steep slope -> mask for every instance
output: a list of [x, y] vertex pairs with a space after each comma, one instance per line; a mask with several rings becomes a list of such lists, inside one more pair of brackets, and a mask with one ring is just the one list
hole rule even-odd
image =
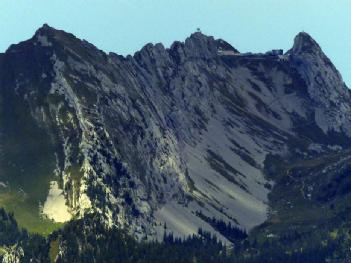
[[267, 220], [271, 205], [268, 196], [278, 178], [267, 176], [267, 169], [271, 167], [267, 157], [306, 159], [320, 149], [328, 153], [350, 146], [350, 95], [338, 72], [313, 39], [304, 32], [296, 37], [293, 48], [285, 54], [242, 54], [223, 40], [216, 40], [197, 31], [183, 42], [175, 42], [168, 50], [161, 44], [148, 44], [132, 56], [123, 57], [112, 53], [106, 54], [92, 45], [69, 34], [44, 25], [30, 40], [11, 46], [0, 58], [1, 152], [0, 181], [6, 186], [2, 191], [8, 194], [8, 189], [23, 190], [26, 200], [42, 206], [42, 214], [59, 223], [95, 210], [103, 216], [107, 225], [121, 225], [137, 236], [162, 237], [164, 231], [180, 236], [196, 233], [199, 228], [215, 233], [223, 240], [227, 240], [226, 233], [216, 228], [219, 221], [249, 230]]

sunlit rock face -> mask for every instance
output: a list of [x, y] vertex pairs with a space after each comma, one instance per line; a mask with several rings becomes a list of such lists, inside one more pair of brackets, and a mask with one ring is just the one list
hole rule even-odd
[[[313, 39], [305, 33], [298, 34], [292, 49], [283, 55], [278, 52], [263, 54], [241, 54], [227, 42], [206, 36], [199, 32], [193, 34], [183, 42], [175, 42], [169, 49], [160, 44], [148, 44], [132, 56], [123, 57], [113, 53], [107, 54], [70, 34], [45, 25], [36, 32], [32, 39], [10, 47], [0, 58], [0, 117], [10, 121], [11, 129], [6, 127], [6, 122], [1, 122], [0, 135], [7, 135], [22, 124], [13, 120], [17, 117], [30, 123], [24, 129], [39, 135], [45, 142], [49, 167], [43, 172], [41, 162], [32, 163], [31, 169], [40, 170], [42, 195], [35, 198], [44, 203], [43, 212], [48, 218], [62, 223], [75, 216], [81, 216], [90, 212], [100, 213], [108, 226], [116, 224], [124, 227], [137, 236], [162, 237], [164, 231], [173, 232], [177, 237], [197, 233], [198, 228], [217, 234], [221, 240], [227, 240], [209, 220], [213, 218], [249, 230], [265, 221], [269, 210], [269, 193], [275, 184], [265, 176], [265, 160], [268, 155], [286, 155], [316, 149], [339, 149], [350, 144], [350, 95], [338, 72]], [[23, 176], [16, 170], [10, 179], [0, 174], [2, 184], [23, 184]], [[27, 150], [34, 155], [44, 150], [34, 144]], [[302, 148], [301, 138], [306, 139], [313, 148]], [[25, 133], [12, 133], [12, 139], [25, 138]], [[5, 140], [0, 136], [0, 159]], [[29, 185], [24, 191], [30, 191]]]

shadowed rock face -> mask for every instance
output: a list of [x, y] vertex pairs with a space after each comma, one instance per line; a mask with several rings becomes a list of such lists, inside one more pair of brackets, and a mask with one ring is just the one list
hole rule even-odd
[[[43, 25], [30, 40], [11, 46], [0, 58], [0, 146], [6, 144], [4, 137], [27, 143], [29, 153], [35, 156], [45, 151], [44, 157], [31, 165], [43, 177], [39, 188], [43, 189], [43, 196], [33, 196], [33, 202], [45, 202], [50, 184], [58, 187], [57, 191], [65, 197], [70, 215], [81, 216], [91, 211], [100, 212], [107, 224], [118, 224], [127, 228], [137, 236], [150, 235], [156, 237], [163, 235], [164, 229], [180, 236], [196, 233], [199, 227], [217, 234], [221, 239], [227, 240], [208, 219], [215, 218], [249, 230], [266, 221], [269, 205], [268, 195], [274, 183], [265, 177], [265, 160], [268, 155], [286, 156], [313, 152], [308, 146], [314, 144], [326, 151], [349, 147], [351, 134], [349, 92], [340, 75], [315, 41], [306, 32], [296, 36], [293, 48], [282, 56], [256, 56], [242, 55], [227, 42], [206, 36], [199, 32], [193, 34], [183, 42], [176, 42], [168, 49], [161, 44], [148, 44], [132, 56], [123, 57], [112, 53], [106, 54], [89, 43], [76, 38], [71, 34]], [[1, 161], [0, 182], [5, 181], [28, 192], [32, 191], [18, 171], [11, 168], [11, 178], [6, 177], [6, 157], [11, 155], [10, 146], [0, 150]], [[27, 136], [30, 132], [40, 136], [46, 148], [36, 146], [37, 138], [30, 144]], [[23, 157], [19, 148], [13, 158], [16, 163]], [[42, 171], [40, 162], [53, 164]], [[22, 132], [23, 122], [28, 122], [26, 133]], [[23, 175], [34, 181], [36, 176]], [[219, 54], [219, 50], [231, 52]]]

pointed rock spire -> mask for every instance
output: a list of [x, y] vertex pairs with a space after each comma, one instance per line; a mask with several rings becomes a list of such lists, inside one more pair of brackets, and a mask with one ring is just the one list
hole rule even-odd
[[308, 53], [312, 53], [321, 52], [321, 49], [319, 45], [308, 33], [304, 32], [299, 32], [301, 33], [297, 34], [294, 40], [294, 44], [292, 49], [292, 53], [295, 54]]
[[293, 48], [287, 53], [291, 55], [291, 60], [296, 67], [301, 76], [307, 84], [307, 89], [312, 99], [320, 105], [324, 105], [327, 110], [331, 104], [339, 104], [350, 98], [350, 93], [342, 79], [341, 75], [330, 60], [322, 50], [318, 43], [308, 34], [304, 32], [300, 32], [295, 38]]

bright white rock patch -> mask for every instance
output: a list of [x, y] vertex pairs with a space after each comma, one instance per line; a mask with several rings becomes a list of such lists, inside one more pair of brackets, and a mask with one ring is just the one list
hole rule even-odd
[[50, 188], [48, 196], [44, 204], [43, 210], [43, 214], [47, 216], [48, 218], [61, 223], [69, 221], [71, 219], [72, 215], [70, 214], [68, 206], [66, 204], [66, 200], [63, 194], [63, 190], [59, 188], [57, 181], [52, 181], [50, 184]]

